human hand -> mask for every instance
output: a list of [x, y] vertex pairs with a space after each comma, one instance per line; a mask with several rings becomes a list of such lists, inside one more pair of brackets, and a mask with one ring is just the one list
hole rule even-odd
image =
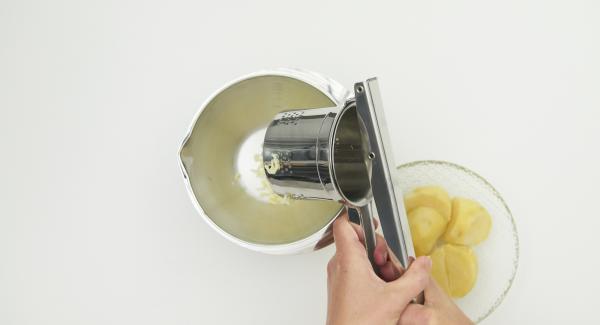
[[[388, 324], [411, 325], [435, 325], [439, 324], [458, 325], [469, 325], [473, 324], [429, 275], [431, 261], [426, 257], [418, 258], [410, 267], [404, 276], [399, 279], [402, 270], [397, 260], [388, 249], [384, 239], [378, 234], [375, 252], [375, 263], [382, 281], [374, 272], [364, 249], [364, 235], [361, 227], [348, 221], [348, 217], [344, 214], [334, 224], [334, 235], [336, 239], [336, 253], [328, 265], [328, 310], [327, 325], [345, 324]], [[408, 303], [424, 289], [425, 298], [424, 305]]]
[[453, 301], [439, 286], [432, 277], [424, 291], [425, 301], [424, 305], [416, 304], [411, 304], [406, 307], [400, 318], [399, 325], [472, 325], [473, 323], [456, 305]]
[[[429, 257], [418, 257], [400, 278], [400, 272], [396, 267], [383, 238], [378, 237], [375, 252], [375, 262], [381, 277], [391, 282], [383, 281], [374, 271], [361, 240], [364, 240], [360, 227], [349, 222], [347, 214], [343, 214], [335, 221], [333, 227], [336, 249], [336, 253], [328, 264], [328, 308], [327, 325], [397, 324], [403, 312], [409, 303], [433, 281], [430, 277], [431, 261]], [[420, 309], [413, 312], [419, 315]]]

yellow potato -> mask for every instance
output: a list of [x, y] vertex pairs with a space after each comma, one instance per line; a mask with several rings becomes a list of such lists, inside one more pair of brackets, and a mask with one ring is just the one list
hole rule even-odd
[[450, 288], [448, 282], [448, 277], [446, 269], [446, 261], [445, 250], [441, 247], [439, 247], [433, 251], [431, 255], [432, 263], [431, 275], [442, 289], [450, 296]]
[[478, 268], [476, 256], [470, 247], [450, 244], [445, 244], [435, 249], [431, 256], [432, 260], [432, 275], [441, 288], [445, 290], [451, 297], [463, 297], [471, 291], [475, 284], [477, 278]]
[[448, 276], [448, 281], [450, 289], [450, 295], [454, 297], [464, 297], [474, 286], [477, 278], [478, 266], [476, 257], [473, 251], [470, 247], [448, 244], [445, 245], [446, 263], [446, 269]]
[[440, 236], [444, 233], [448, 221], [443, 217], [434, 209], [427, 207], [418, 207], [408, 212], [408, 220], [416, 255], [419, 256], [426, 255], [432, 250]]
[[452, 201], [452, 216], [445, 233], [443, 239], [449, 243], [464, 245], [474, 245], [480, 243], [488, 237], [491, 227], [491, 217], [485, 208], [475, 201], [463, 198], [454, 198]]
[[406, 196], [404, 201], [406, 210], [409, 212], [418, 207], [429, 207], [434, 209], [447, 220], [450, 220], [451, 210], [451, 203], [449, 195], [443, 188], [435, 186], [428, 186], [415, 189], [414, 191]]

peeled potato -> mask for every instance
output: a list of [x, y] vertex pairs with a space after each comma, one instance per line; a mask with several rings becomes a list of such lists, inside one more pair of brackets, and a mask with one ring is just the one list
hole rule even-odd
[[450, 244], [444, 244], [436, 249], [431, 255], [432, 261], [432, 275], [438, 284], [452, 297], [464, 297], [474, 286], [477, 278], [478, 268], [476, 256], [470, 247]]
[[426, 255], [432, 250], [440, 236], [444, 233], [448, 221], [434, 209], [427, 207], [418, 207], [408, 212], [408, 220], [416, 255], [419, 256]]
[[435, 186], [428, 186], [422, 187], [416, 189], [405, 197], [405, 207], [408, 212], [418, 207], [429, 207], [436, 210], [439, 214], [448, 220], [450, 220], [451, 210], [451, 203], [449, 195], [443, 188]]
[[473, 288], [477, 278], [478, 266], [476, 257], [473, 251], [470, 247], [447, 244], [445, 245], [446, 261], [446, 269], [448, 276], [448, 281], [450, 289], [450, 295], [454, 297], [463, 297]]
[[446, 242], [462, 245], [472, 245], [480, 243], [488, 237], [491, 227], [491, 217], [485, 208], [475, 201], [463, 198], [454, 198], [452, 201], [452, 215], [443, 238]]
[[435, 249], [431, 255], [432, 263], [431, 275], [436, 281], [441, 288], [448, 294], [450, 294], [450, 288], [448, 282], [448, 277], [446, 269], [446, 258], [445, 251], [442, 247], [438, 247], [440, 248]]

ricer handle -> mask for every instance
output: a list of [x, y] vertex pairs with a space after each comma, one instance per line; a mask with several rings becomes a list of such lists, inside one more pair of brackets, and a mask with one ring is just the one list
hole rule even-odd
[[375, 228], [373, 220], [373, 211], [374, 207], [372, 202], [364, 206], [355, 208], [353, 208], [357, 211], [364, 234], [365, 244], [365, 248], [370, 262], [376, 274], [378, 274], [378, 268], [375, 262], [374, 254], [376, 245], [376, 235]]
[[[355, 99], [357, 113], [364, 127], [369, 143], [369, 151], [368, 158], [372, 161], [371, 177], [370, 181], [372, 193], [383, 233], [388, 246], [397, 259], [404, 270], [408, 268], [415, 256], [409, 224], [403, 201], [402, 191], [399, 186], [396, 171], [396, 165], [390, 143], [390, 138], [384, 114], [381, 96], [376, 78], [371, 78], [363, 82], [359, 82], [354, 85]], [[419, 303], [423, 303], [423, 292], [413, 300]]]

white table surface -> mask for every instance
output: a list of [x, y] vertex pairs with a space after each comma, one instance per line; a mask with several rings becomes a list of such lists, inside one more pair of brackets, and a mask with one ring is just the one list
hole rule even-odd
[[74, 1], [0, 1], [0, 324], [323, 324], [326, 311], [325, 266], [332, 249], [306, 255], [275, 257], [240, 249], [213, 232], [196, 213], [185, 192], [176, 157], [177, 148], [198, 106], [216, 89], [233, 78], [262, 68], [286, 66], [308, 68], [331, 76], [347, 86], [364, 77], [379, 76], [398, 162], [438, 158], [458, 163], [481, 173], [503, 194], [515, 216], [521, 240], [521, 258], [516, 281], [506, 300], [484, 324], [590, 324], [600, 322], [598, 306], [600, 263], [598, 258], [600, 155], [600, 1], [398, 1], [394, 2], [308, 1]]

